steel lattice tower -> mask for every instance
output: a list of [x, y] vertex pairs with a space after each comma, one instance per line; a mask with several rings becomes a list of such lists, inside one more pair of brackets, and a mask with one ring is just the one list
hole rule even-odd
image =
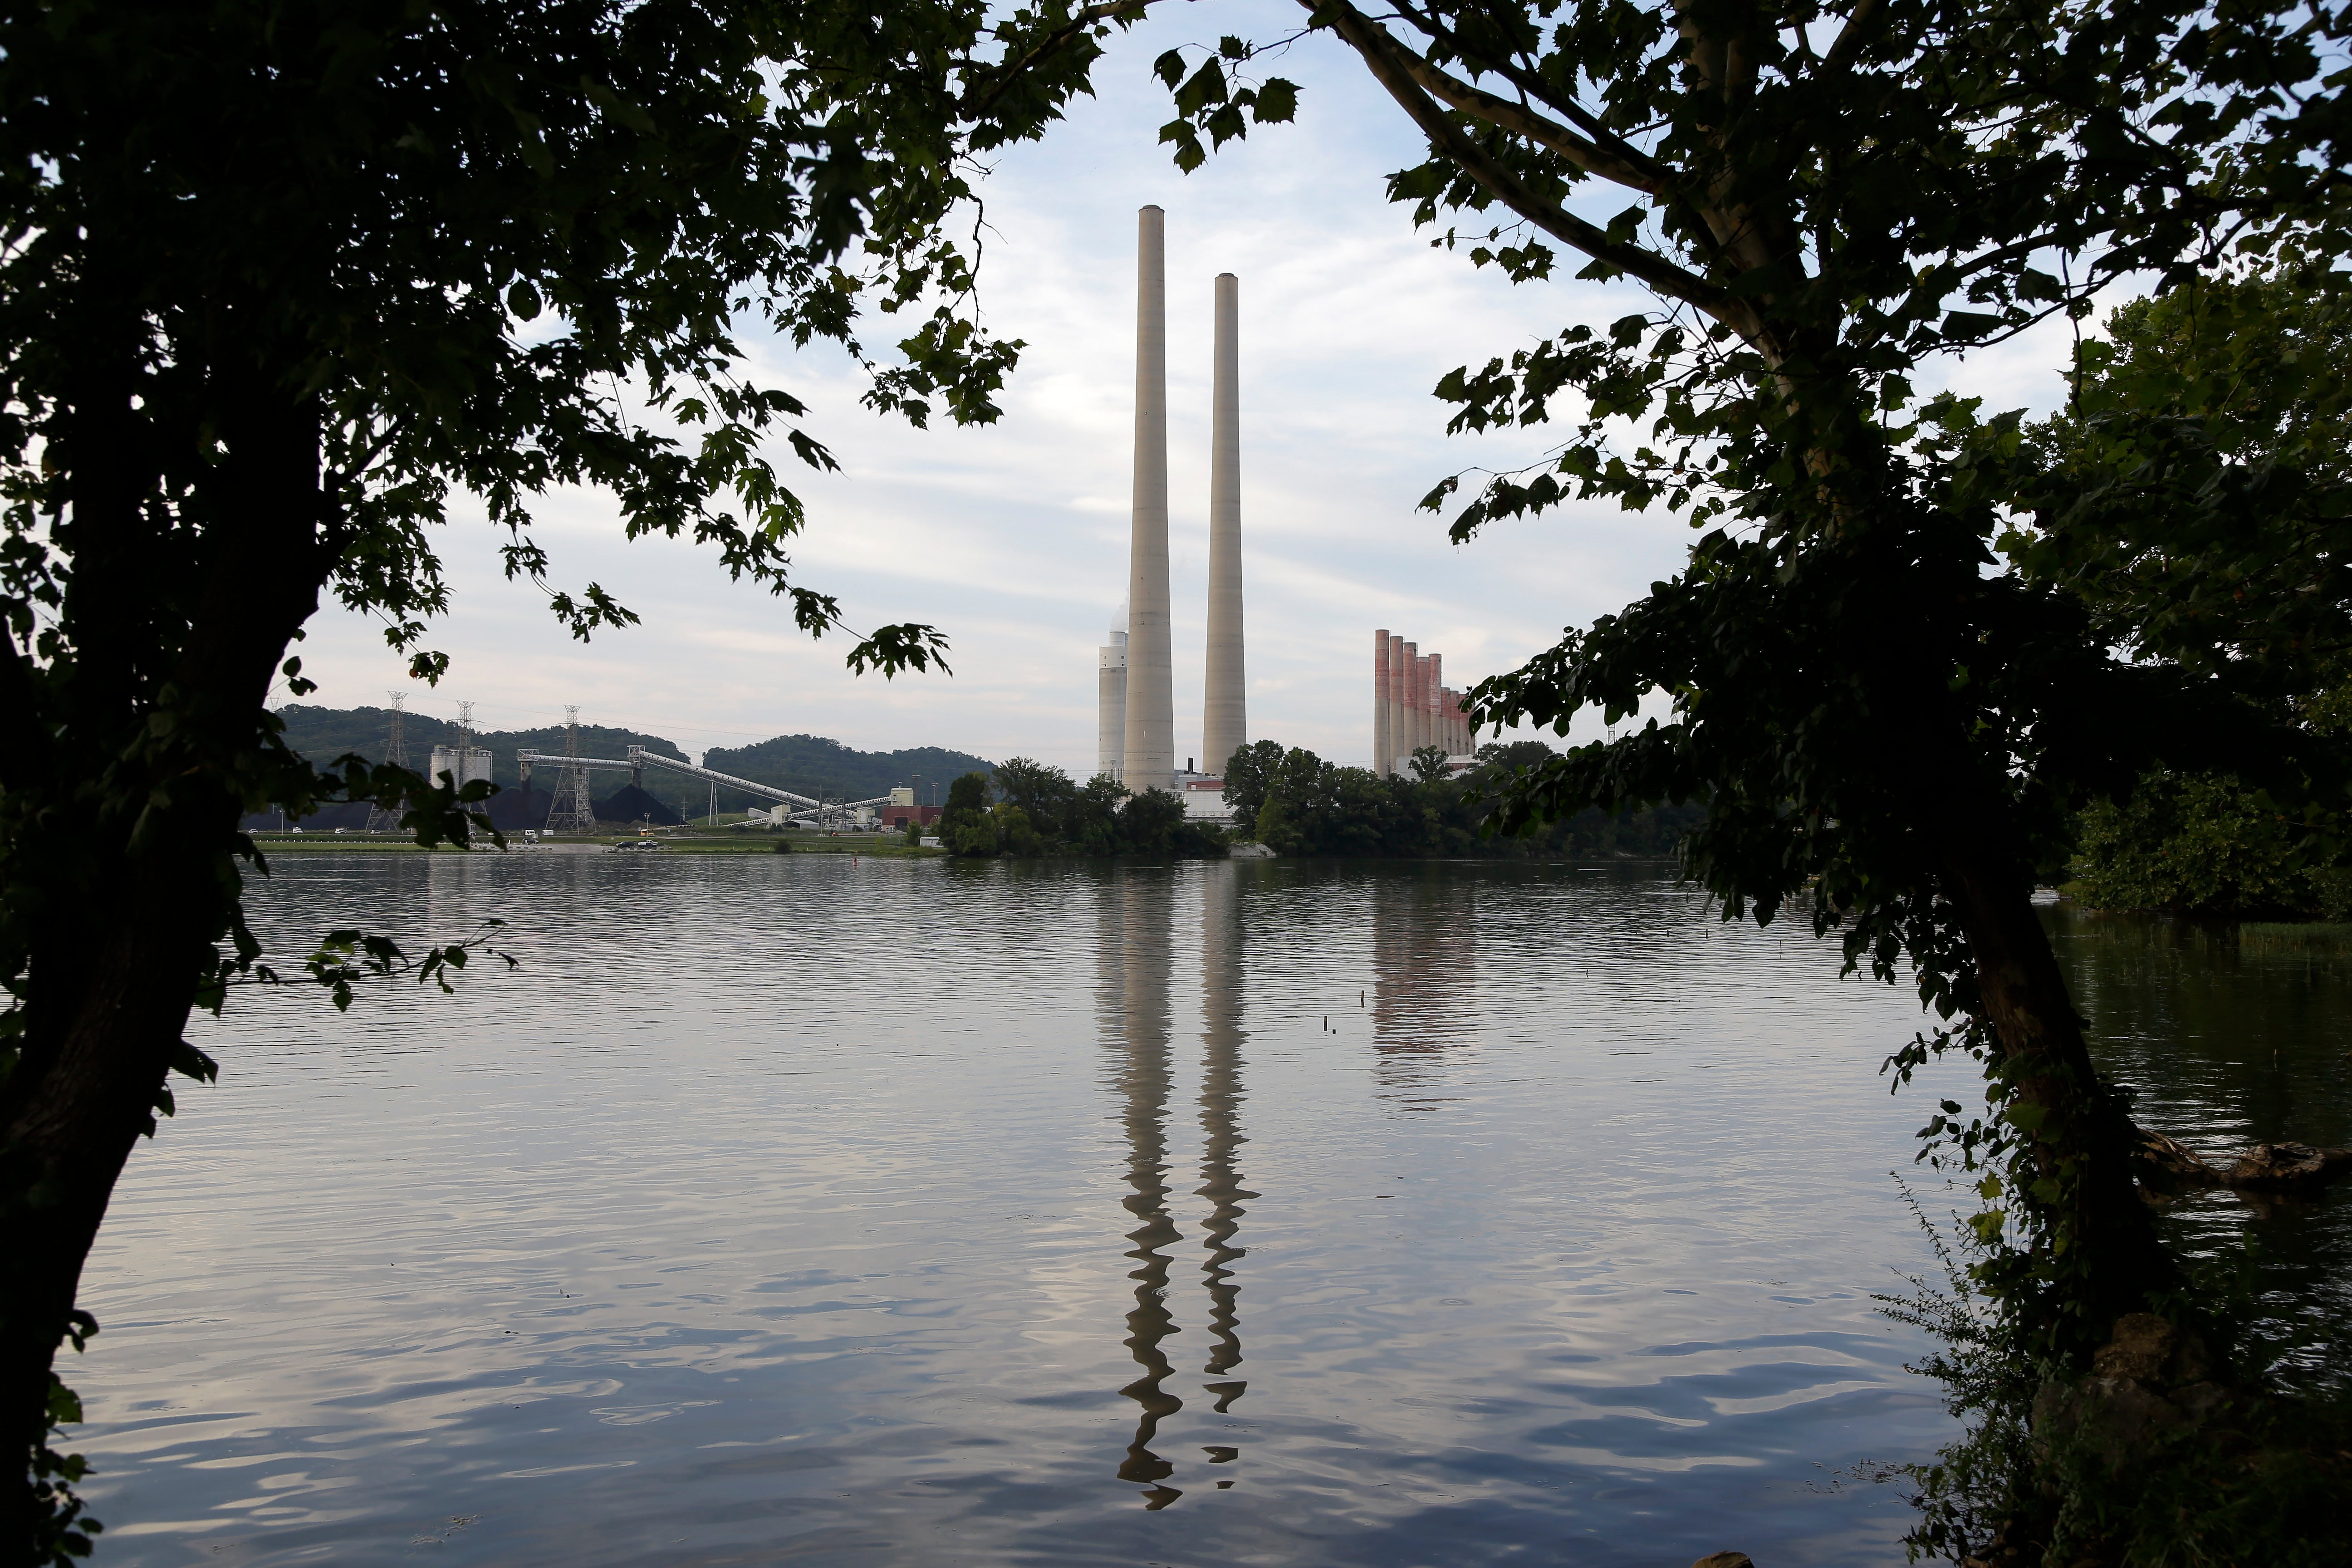
[[[387, 693], [392, 704], [388, 723], [387, 747], [383, 760], [385, 765], [405, 769], [410, 766], [404, 731], [404, 701], [406, 693], [394, 690]], [[373, 805], [363, 830], [371, 833], [397, 828], [400, 814], [378, 803]]]
[[585, 768], [579, 766], [578, 705], [567, 706], [566, 767], [557, 784], [546, 828], [549, 833], [593, 830], [594, 818]]

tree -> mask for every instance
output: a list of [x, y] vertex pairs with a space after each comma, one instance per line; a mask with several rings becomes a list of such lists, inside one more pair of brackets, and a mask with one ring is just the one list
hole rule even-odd
[[1019, 808], [1038, 832], [1056, 837], [1076, 799], [1079, 789], [1063, 769], [1017, 756], [996, 768], [992, 784], [1005, 801]]
[[[2016, 498], [1985, 465], [1975, 407], [1914, 395], [1916, 371], [2090, 306], [2097, 289], [2137, 272], [2179, 284], [2239, 252], [2297, 242], [2335, 255], [2344, 181], [2336, 128], [2344, 9], [2000, 0], [1857, 0], [1796, 7], [1724, 0], [1403, 3], [1375, 18], [1346, 0], [1306, 0], [1308, 29], [1336, 35], [1428, 139], [1429, 159], [1391, 177], [1389, 193], [1475, 263], [1536, 283], [1573, 250], [1587, 279], [1636, 282], [1653, 300], [1599, 332], [1582, 325], [1438, 384], [1465, 431], [1570, 421], [1568, 437], [1538, 469], [1490, 477], [1452, 523], [1454, 539], [1579, 498], [1687, 513], [1699, 533], [1685, 572], [1471, 696], [1476, 718], [1555, 727], [1594, 707], [1612, 727], [1656, 696], [1671, 711], [1522, 774], [1501, 816], [1508, 827], [1631, 802], [1701, 802], [1685, 863], [1737, 919], [1808, 907], [1817, 931], [1842, 931], [1847, 962], [1894, 982], [1904, 966], [1943, 1023], [1895, 1058], [1899, 1072], [1954, 1047], [1986, 1062], [1992, 1121], [1931, 1120], [1967, 1162], [1996, 1161], [1980, 1231], [2006, 1239], [1984, 1274], [2033, 1350], [2080, 1364], [2121, 1314], [2167, 1301], [2179, 1280], [2136, 1194], [2124, 1104], [2098, 1078], [2030, 895], [2037, 870], [2058, 858], [2070, 809], [2159, 762], [2199, 763], [2219, 743], [2285, 754], [2292, 746], [2204, 669], [2133, 665], [2096, 643], [2081, 601], [1997, 565], [1990, 547]], [[1171, 54], [1179, 163], [1246, 130], [1224, 69], [1256, 52], [1234, 39], [1194, 72]], [[1630, 204], [1612, 217], [1585, 200], [1598, 182]]]
[[1066, 842], [1090, 855], [1107, 856], [1118, 853], [1121, 846], [1119, 836], [1119, 808], [1129, 793], [1108, 773], [1092, 775], [1079, 790], [1063, 819], [1062, 835]]
[[2028, 574], [2062, 586], [2091, 609], [2095, 633], [2136, 658], [2215, 672], [2250, 700], [2289, 703], [2325, 726], [2327, 698], [2352, 677], [2352, 398], [2342, 367], [2352, 348], [2352, 281], [2334, 258], [2314, 258], [2295, 248], [2271, 270], [2242, 268], [2190, 279], [2161, 297], [2132, 301], [2108, 316], [2105, 335], [2077, 346], [2067, 408], [2023, 433], [2011, 481], [2024, 514], [2000, 543]]
[[2254, 917], [2317, 913], [2337, 920], [2351, 912], [2345, 877], [2334, 868], [2315, 866], [2302, 846], [2306, 836], [2288, 816], [2227, 774], [2157, 775], [2139, 780], [2126, 801], [2096, 801], [2084, 812], [2075, 874], [2080, 896], [2100, 908], [2162, 910], [2226, 917]]
[[[362, 797], [394, 803], [422, 841], [467, 836], [469, 798], [360, 761], [323, 773], [286, 749], [264, 704], [275, 680], [309, 691], [290, 647], [324, 595], [382, 617], [422, 679], [446, 666], [423, 639], [449, 598], [431, 533], [457, 489], [487, 510], [509, 574], [542, 584], [554, 565], [531, 535], [532, 500], [553, 486], [599, 486], [616, 500], [627, 534], [691, 535], [732, 575], [767, 584], [811, 635], [844, 628], [835, 599], [790, 579], [788, 547], [805, 512], [765, 456], [772, 439], [816, 468], [832, 466], [795, 397], [745, 376], [734, 323], [748, 319], [800, 344], [830, 338], [870, 366], [873, 408], [983, 423], [1017, 349], [973, 325], [971, 260], [948, 230], [969, 204], [968, 157], [1035, 134], [1082, 86], [1115, 5], [1076, 10], [1061, 0], [991, 12], [945, 0], [870, 8], [814, 0], [586, 0], [586, 4], [65, 0], [0, 16], [0, 181], [7, 241], [0, 253], [1, 705], [16, 737], [0, 759], [0, 1426], [26, 1468], [0, 1481], [0, 1563], [49, 1561], [89, 1545], [47, 1431], [77, 1410], [52, 1367], [58, 1343], [95, 1328], [73, 1304], [81, 1265], [134, 1142], [173, 1107], [165, 1075], [214, 1072], [181, 1035], [190, 1010], [275, 978], [242, 918], [241, 875], [268, 867], [236, 826], [243, 810]], [[931, 627], [898, 625], [852, 640], [855, 669], [924, 669], [945, 647]], [[382, 940], [346, 932], [310, 966], [345, 1002], [360, 968], [407, 961]], [[600, 584], [549, 592], [557, 618], [580, 637], [636, 618]], [[864, 300], [910, 321], [892, 364], [867, 355], [855, 331]], [[465, 950], [425, 955], [435, 973], [464, 962]]]
[[959, 776], [950, 785], [948, 799], [938, 823], [941, 846], [957, 857], [990, 858], [999, 852], [997, 827], [988, 807], [989, 776], [976, 771]]
[[1524, 768], [1533, 770], [1549, 764], [1558, 754], [1553, 748], [1539, 741], [1529, 740], [1508, 742], [1491, 742], [1479, 747], [1475, 754], [1482, 768], [1513, 770]]
[[1045, 847], [1044, 839], [1035, 829], [1027, 813], [1018, 805], [1006, 801], [996, 804], [989, 812], [996, 841], [1003, 852], [1021, 856], [1033, 856], [1042, 853]]
[[[2095, 633], [2141, 662], [2203, 669], [2276, 722], [2308, 732], [2304, 753], [2344, 731], [2352, 678], [2352, 480], [2345, 452], [2348, 397], [2340, 367], [2352, 342], [2346, 276], [2300, 257], [2273, 271], [2242, 270], [2192, 279], [2162, 297], [2131, 302], [2109, 316], [2106, 335], [2077, 347], [2068, 408], [2022, 433], [2011, 487], [2030, 508], [2000, 542], [2027, 575], [2056, 584], [2089, 608]], [[2347, 846], [2294, 774], [2252, 756], [2227, 772], [2149, 771], [2084, 811], [2076, 876], [2085, 897], [2099, 904], [2219, 915], [2341, 910]]]
[[1285, 755], [1284, 747], [1269, 739], [1238, 747], [1225, 763], [1222, 774], [1225, 804], [1236, 822], [1253, 830], [1267, 797], [1269, 785]]
[[1151, 855], [1163, 855], [1180, 851], [1186, 846], [1179, 842], [1185, 831], [1183, 805], [1180, 797], [1167, 790], [1150, 789], [1129, 795], [1118, 810], [1118, 826], [1121, 848], [1127, 852]]

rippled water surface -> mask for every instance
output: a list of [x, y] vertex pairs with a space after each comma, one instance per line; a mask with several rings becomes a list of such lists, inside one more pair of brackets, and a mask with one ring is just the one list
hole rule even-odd
[[[521, 970], [467, 974], [456, 996], [378, 987], [339, 1019], [314, 995], [264, 996], [198, 1036], [225, 1068], [131, 1163], [87, 1281], [105, 1332], [78, 1366], [104, 1563], [1052, 1564], [1674, 1564], [1733, 1547], [1772, 1567], [1899, 1561], [1904, 1500], [1857, 1469], [1924, 1457], [1948, 1435], [1935, 1389], [1901, 1370], [1925, 1348], [1868, 1300], [1931, 1260], [1893, 1180], [1939, 1079], [1891, 1100], [1874, 1069], [1918, 1021], [1907, 994], [1835, 978], [1833, 955], [1798, 934], [1725, 927], [1659, 867], [1068, 866], [545, 854], [293, 858], [258, 898], [262, 924], [289, 944], [339, 923], [444, 940], [498, 915]], [[2180, 1134], [2280, 1133], [2219, 1058], [2156, 1118]], [[2160, 1056], [2173, 1026], [2152, 1015], [2129, 1049]]]

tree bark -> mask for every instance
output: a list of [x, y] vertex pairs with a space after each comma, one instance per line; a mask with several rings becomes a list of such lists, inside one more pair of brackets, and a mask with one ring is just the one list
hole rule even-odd
[[[149, 873], [121, 889], [120, 908], [76, 911], [83, 917], [110, 917], [111, 931], [91, 960], [63, 975], [34, 976], [30, 1013], [64, 1014], [51, 1058], [5, 1127], [12, 1190], [5, 1269], [7, 1309], [0, 1345], [0, 1405], [25, 1465], [47, 1434], [49, 1374], [76, 1299], [80, 1274], [114, 1187], [136, 1139], [151, 1126], [151, 1110], [188, 1016], [196, 968], [191, 951], [205, 941], [184, 879]], [[0, 1550], [30, 1562], [36, 1522], [30, 1481], [21, 1479], [5, 1493], [11, 1518], [0, 1519]]]
[[2162, 1247], [2132, 1175], [2131, 1129], [2126, 1106], [2097, 1075], [2055, 954], [2032, 903], [2030, 878], [1980, 837], [1953, 831], [1942, 846], [1940, 883], [1966, 936], [1983, 1011], [1998, 1040], [2010, 1100], [2032, 1125], [2010, 1118], [2028, 1147], [2040, 1194], [2017, 1195], [2042, 1205], [2069, 1256], [2049, 1260], [2074, 1276], [2074, 1284], [2051, 1297], [2053, 1347], [2079, 1356], [2103, 1342], [2116, 1319], [2149, 1309], [2149, 1294], [2179, 1285], [2179, 1270]]
[[[0, 1420], [19, 1473], [0, 1488], [0, 1565], [35, 1563], [46, 1510], [33, 1489], [29, 1462], [47, 1436], [50, 1377], [91, 1246], [135, 1141], [146, 1131], [202, 979], [234, 910], [240, 882], [231, 855], [244, 803], [239, 762], [257, 752], [267, 697], [285, 649], [314, 610], [334, 561], [320, 488], [319, 408], [287, 393], [283, 369], [247, 351], [215, 368], [222, 458], [201, 488], [180, 499], [178, 526], [200, 530], [192, 556], [180, 546], [182, 626], [159, 614], [137, 557], [155, 549], [160, 496], [149, 483], [111, 481], [78, 491], [72, 521], [77, 666], [66, 700], [100, 744], [57, 751], [46, 793], [65, 803], [6, 874], [42, 885], [45, 920], [30, 951], [18, 1058], [0, 1088]], [[125, 426], [110, 389], [92, 397], [88, 440]]]

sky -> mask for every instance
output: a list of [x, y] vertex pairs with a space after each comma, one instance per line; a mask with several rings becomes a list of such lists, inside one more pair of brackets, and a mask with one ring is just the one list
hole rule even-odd
[[[1384, 176], [1423, 156], [1404, 117], [1335, 39], [1308, 38], [1261, 68], [1303, 87], [1296, 124], [1259, 128], [1184, 176], [1156, 138], [1171, 110], [1150, 66], [1165, 48], [1287, 30], [1294, 7], [1206, 0], [1161, 12], [1111, 42], [1096, 87], [1042, 142], [1002, 153], [985, 181], [982, 310], [992, 331], [1028, 343], [993, 426], [919, 431], [858, 407], [859, 376], [838, 353], [748, 340], [754, 371], [812, 405], [804, 427], [834, 451], [840, 473], [808, 471], [778, 442], [772, 459], [808, 504], [811, 523], [794, 550], [796, 581], [838, 595], [850, 626], [929, 621], [949, 635], [952, 675], [852, 676], [839, 636], [812, 641], [763, 589], [729, 581], [711, 552], [667, 540], [624, 541], [610, 498], [586, 490], [547, 497], [536, 530], [562, 587], [601, 582], [643, 619], [582, 646], [555, 622], [542, 590], [500, 577], [497, 532], [462, 504], [437, 541], [453, 584], [453, 607], [427, 640], [452, 658], [437, 689], [411, 681], [374, 621], [331, 608], [315, 618], [299, 650], [315, 703], [352, 708], [407, 690], [410, 709], [451, 718], [464, 698], [487, 730], [558, 723], [575, 703], [583, 721], [661, 734], [690, 752], [810, 732], [866, 751], [929, 745], [1096, 771], [1097, 650], [1126, 588], [1130, 484], [1137, 208], [1156, 203], [1166, 215], [1171, 590], [1178, 756], [1199, 752], [1204, 629], [1213, 279], [1238, 274], [1248, 731], [1349, 763], [1370, 759], [1370, 633], [1382, 626], [1441, 654], [1454, 688], [1509, 668], [1676, 570], [1691, 535], [1680, 518], [1586, 504], [1499, 525], [1459, 547], [1418, 500], [1439, 479], [1464, 468], [1519, 468], [1545, 452], [1542, 429], [1449, 438], [1431, 389], [1450, 368], [1507, 353], [1579, 321], [1603, 324], [1648, 303], [1633, 286], [1559, 280], [1517, 287], [1432, 246], [1384, 196]], [[1958, 387], [1998, 408], [2053, 406], [2067, 342], [2060, 322], [1919, 384]], [[1625, 205], [1596, 192], [1596, 212]]]

